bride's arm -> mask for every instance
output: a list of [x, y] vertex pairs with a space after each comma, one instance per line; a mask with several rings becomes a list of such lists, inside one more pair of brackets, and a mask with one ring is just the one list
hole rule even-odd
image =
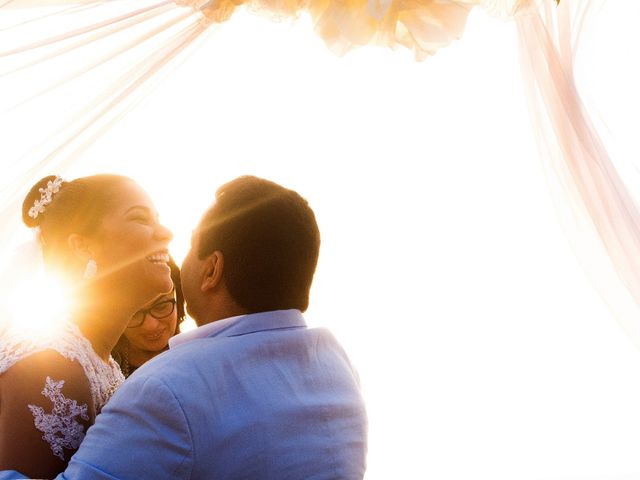
[[10, 469], [19, 471], [31, 477], [42, 478], [51, 478], [64, 469], [71, 456], [77, 449], [88, 427], [93, 423], [95, 416], [89, 383], [80, 364], [66, 359], [53, 350], [32, 355], [14, 365], [0, 377], [0, 470]]

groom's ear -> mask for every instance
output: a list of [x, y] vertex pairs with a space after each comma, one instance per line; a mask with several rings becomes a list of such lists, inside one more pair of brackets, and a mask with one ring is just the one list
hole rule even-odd
[[220, 285], [223, 277], [224, 265], [224, 257], [221, 251], [215, 251], [205, 260], [201, 287], [201, 291], [204, 292], [214, 289]]

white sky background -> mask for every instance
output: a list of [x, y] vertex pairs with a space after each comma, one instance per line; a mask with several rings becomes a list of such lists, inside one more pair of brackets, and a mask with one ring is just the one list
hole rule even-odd
[[[218, 28], [121, 121], [83, 155], [66, 177], [109, 171], [133, 176], [150, 192], [166, 225], [174, 231], [173, 253], [179, 260], [186, 254], [191, 231], [221, 183], [246, 173], [267, 177], [303, 193], [315, 209], [324, 241], [307, 318], [312, 325], [329, 327], [343, 343], [360, 373], [371, 422], [368, 479], [640, 479], [640, 353], [624, 334], [584, 274], [565, 237], [551, 199], [531, 131], [520, 74], [515, 25], [491, 18], [479, 10], [472, 13], [463, 39], [419, 64], [407, 52], [365, 48], [339, 58], [328, 51], [306, 21], [277, 23], [242, 12]], [[639, 38], [632, 30], [640, 13], [639, 2], [616, 0], [593, 14], [578, 63], [579, 83], [597, 118], [609, 127], [605, 134], [613, 156], [628, 162], [621, 167], [637, 175], [638, 73], [635, 68]], [[9, 158], [32, 140], [30, 131], [16, 127], [0, 140]], [[33, 121], [56, 125], [60, 110], [34, 113]], [[94, 95], [89, 84], [74, 89], [75, 100]], [[24, 83], [13, 88], [29, 91]]]

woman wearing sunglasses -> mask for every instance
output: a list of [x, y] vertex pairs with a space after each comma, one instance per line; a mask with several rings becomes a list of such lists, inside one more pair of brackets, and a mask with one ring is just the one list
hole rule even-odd
[[167, 349], [170, 338], [178, 333], [180, 325], [185, 320], [185, 308], [181, 285], [179, 268], [172, 258], [169, 263], [174, 289], [171, 293], [159, 297], [149, 306], [137, 312], [131, 319], [126, 329], [112, 352], [112, 356], [120, 366], [125, 378], [132, 374], [135, 370], [154, 357]]

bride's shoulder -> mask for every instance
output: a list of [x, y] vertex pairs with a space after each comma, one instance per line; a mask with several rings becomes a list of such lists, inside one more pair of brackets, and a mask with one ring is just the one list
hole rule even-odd
[[65, 326], [56, 331], [46, 332], [36, 332], [26, 329], [16, 328], [4, 331], [0, 337], [0, 381], [4, 392], [10, 384], [9, 391], [13, 394], [26, 388], [38, 385], [42, 389], [47, 377], [58, 381], [62, 380], [66, 390], [72, 389], [84, 397], [84, 391], [89, 390], [89, 383], [81, 363], [74, 353], [79, 348], [75, 344], [79, 342], [73, 330]]
[[76, 360], [72, 360], [64, 356], [59, 352], [53, 349], [48, 349], [33, 353], [19, 360], [4, 372], [0, 377], [1, 384], [4, 388], [11, 386], [11, 395], [32, 387], [42, 389], [47, 377], [55, 381], [62, 381], [66, 391], [72, 390], [83, 397], [85, 392], [90, 393], [90, 386], [82, 365]]
[[86, 341], [77, 330], [77, 327], [67, 324], [62, 324], [55, 329], [39, 331], [31, 327], [12, 326], [8, 328], [0, 329], [0, 376], [15, 364], [34, 354], [44, 351], [52, 350], [71, 360], [75, 360], [80, 350], [87, 349], [82, 343]]
[[90, 417], [94, 417], [91, 387], [83, 368], [78, 361], [68, 359], [55, 350], [44, 350], [32, 354], [20, 360], [0, 376], [0, 409], [4, 415], [12, 404], [22, 408], [27, 404], [47, 406], [47, 399], [55, 403], [54, 397], [72, 399], [78, 404], [88, 405], [88, 413]]
[[55, 350], [49, 349], [33, 353], [19, 360], [0, 376], [0, 434], [2, 438], [3, 450], [0, 454], [0, 463], [22, 466], [18, 470], [27, 472], [26, 468], [44, 468], [48, 465], [55, 471], [60, 471], [78, 446], [86, 430], [95, 420], [95, 411], [89, 382], [79, 362], [67, 358]]

